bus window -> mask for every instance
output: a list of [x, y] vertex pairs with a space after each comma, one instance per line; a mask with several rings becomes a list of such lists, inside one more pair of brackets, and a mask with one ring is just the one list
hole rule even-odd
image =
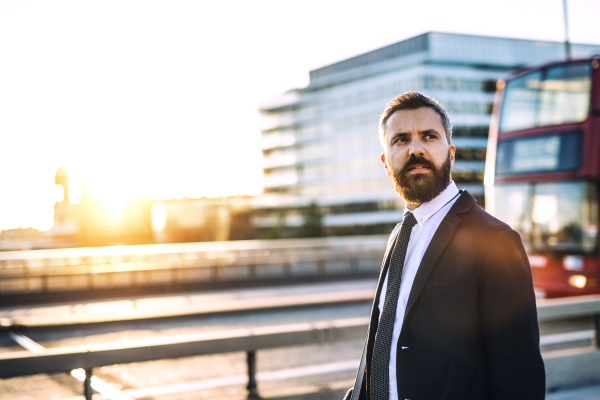
[[550, 68], [547, 70], [546, 77], [542, 84], [539, 96], [539, 118], [537, 125], [542, 126], [584, 121], [589, 113], [591, 67], [590, 63], [581, 63], [577, 64], [569, 64]]
[[535, 121], [538, 97], [538, 91], [542, 77], [541, 71], [537, 71], [509, 81], [505, 90], [500, 126], [500, 131], [514, 131], [536, 126], [536, 121]]
[[510, 184], [497, 184], [494, 189], [495, 197], [495, 215], [507, 223], [520, 234], [528, 252], [544, 253], [550, 252], [569, 253], [592, 253], [596, 251], [598, 218], [597, 211], [597, 196], [595, 186], [588, 182], [571, 182], [528, 183]]
[[522, 238], [527, 251], [530, 251], [529, 240], [531, 229], [531, 222], [530, 213], [531, 207], [530, 203], [531, 199], [531, 185], [527, 183], [520, 183], [516, 184], [499, 184], [494, 187], [495, 207], [493, 213], [495, 216], [509, 225], [520, 234]]
[[554, 182], [535, 184], [532, 206], [532, 241], [533, 247], [539, 250], [546, 250], [582, 252], [590, 252], [595, 250], [596, 240], [596, 229], [592, 229], [597, 225], [595, 191], [592, 185], [582, 182]]
[[585, 120], [589, 112], [591, 79], [591, 66], [589, 62], [553, 66], [518, 77], [507, 83], [503, 100], [504, 106], [500, 119], [500, 132], [506, 132], [527, 129], [535, 127], [580, 122]]
[[556, 171], [570, 171], [578, 169], [581, 165], [582, 143], [583, 131], [571, 131], [569, 132], [562, 132], [550, 135], [542, 135], [534, 137], [525, 137], [502, 141], [498, 144], [496, 159], [496, 172], [497, 176]]

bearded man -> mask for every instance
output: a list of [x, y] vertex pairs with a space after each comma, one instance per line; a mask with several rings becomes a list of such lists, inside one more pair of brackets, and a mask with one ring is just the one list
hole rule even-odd
[[519, 235], [507, 225], [489, 215], [476, 204], [476, 200], [465, 190], [458, 191], [450, 172], [455, 160], [455, 146], [451, 144], [452, 129], [447, 113], [437, 101], [423, 94], [409, 92], [395, 98], [387, 105], [380, 119], [380, 136], [384, 149], [381, 160], [397, 191], [406, 204], [403, 221], [392, 232], [382, 266], [363, 355], [354, 388], [349, 391], [345, 399], [398, 400], [456, 400], [545, 399], [545, 370], [539, 347], [539, 335], [536, 307], [530, 267]]

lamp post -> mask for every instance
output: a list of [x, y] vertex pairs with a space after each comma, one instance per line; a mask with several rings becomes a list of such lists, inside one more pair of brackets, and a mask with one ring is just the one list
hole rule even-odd
[[567, 0], [563, 0], [563, 15], [564, 19], [565, 39], [564, 45], [565, 51], [565, 58], [570, 60], [571, 56], [571, 48], [569, 40], [568, 19], [568, 13]]

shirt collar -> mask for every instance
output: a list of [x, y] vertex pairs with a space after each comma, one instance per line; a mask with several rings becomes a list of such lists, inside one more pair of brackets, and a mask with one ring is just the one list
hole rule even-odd
[[412, 212], [416, 219], [419, 226], [423, 225], [429, 218], [460, 193], [459, 192], [457, 187], [453, 180], [452, 180], [448, 186], [436, 197], [430, 201], [422, 204], [414, 210], [409, 210], [408, 207], [405, 207], [404, 215], [408, 212]]

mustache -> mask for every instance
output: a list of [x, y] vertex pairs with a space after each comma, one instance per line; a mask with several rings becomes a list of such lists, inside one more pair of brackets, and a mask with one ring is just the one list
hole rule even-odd
[[418, 155], [412, 154], [401, 169], [399, 173], [406, 173], [413, 165], [420, 164], [425, 166], [433, 170], [435, 170], [435, 166], [433, 163], [422, 156]]

